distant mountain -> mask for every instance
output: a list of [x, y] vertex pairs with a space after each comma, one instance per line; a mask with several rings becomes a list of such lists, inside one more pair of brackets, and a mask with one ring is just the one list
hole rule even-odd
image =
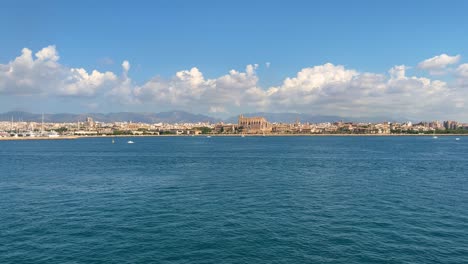
[[[258, 116], [262, 116], [266, 118], [269, 122], [284, 123], [294, 123], [297, 119], [302, 123], [314, 123], [335, 122], [339, 121], [348, 122], [381, 122], [385, 121], [392, 122], [398, 121], [392, 118], [384, 117], [356, 118], [336, 116], [332, 115], [317, 115], [302, 113], [274, 113], [259, 112], [255, 113], [247, 113], [243, 115], [247, 117]], [[238, 115], [237, 116], [233, 116], [225, 120], [225, 122], [230, 123], [237, 123]]]
[[[193, 114], [182, 111], [168, 111], [170, 112], [152, 113], [146, 113], [124, 112], [103, 114], [101, 113], [73, 114], [68, 113], [50, 114], [44, 114], [44, 122], [70, 122], [85, 121], [87, 117], [92, 117], [95, 121], [106, 122], [121, 122], [130, 121], [134, 122], [155, 123], [163, 122], [166, 123], [173, 123], [190, 122], [194, 123], [199, 122], [208, 122], [215, 123], [222, 120], [204, 115], [198, 114]], [[42, 114], [37, 114], [19, 111], [13, 111], [5, 113], [0, 113], [0, 121], [9, 121], [13, 118], [14, 121], [24, 121], [41, 122], [42, 118]]]

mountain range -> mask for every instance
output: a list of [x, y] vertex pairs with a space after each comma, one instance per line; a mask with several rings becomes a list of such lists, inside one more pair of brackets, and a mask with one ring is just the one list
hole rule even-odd
[[[44, 114], [44, 122], [72, 122], [85, 121], [87, 117], [92, 117], [95, 121], [104, 122], [123, 122], [127, 121], [149, 123], [181, 123], [185, 122], [189, 123], [206, 122], [215, 123], [219, 122], [232, 123], [237, 123], [238, 116], [233, 116], [226, 119], [221, 119], [200, 114], [194, 114], [183, 111], [170, 111], [166, 112], [153, 113], [147, 112], [135, 112], [99, 113], [76, 114], [70, 113]], [[298, 120], [303, 123], [309, 122], [314, 123], [342, 121], [367, 122], [380, 122], [384, 121], [395, 122], [395, 119], [383, 117], [361, 118], [353, 118], [330, 115], [317, 115], [302, 113], [276, 113], [259, 112], [255, 113], [247, 113], [243, 115], [247, 117], [252, 116], [263, 116], [270, 122], [275, 122], [292, 123]], [[4, 113], [0, 113], [0, 121], [24, 121], [41, 122], [42, 118], [42, 114], [38, 114], [21, 111], [11, 111]]]

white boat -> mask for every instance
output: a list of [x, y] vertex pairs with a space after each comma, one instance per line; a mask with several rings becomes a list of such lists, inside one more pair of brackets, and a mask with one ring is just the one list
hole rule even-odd
[[461, 139], [459, 138], [454, 139], [457, 141], [458, 141]]
[[112, 138], [112, 144], [116, 143], [115, 142], [114, 138], [113, 140]]
[[134, 142], [130, 140], [131, 141], [126, 142], [129, 144], [133, 144]]
[[207, 138], [211, 138], [211, 136], [207, 136]]
[[52, 130], [52, 131], [49, 132], [48, 135], [49, 138], [55, 137], [59, 137], [60, 136], [57, 132]]

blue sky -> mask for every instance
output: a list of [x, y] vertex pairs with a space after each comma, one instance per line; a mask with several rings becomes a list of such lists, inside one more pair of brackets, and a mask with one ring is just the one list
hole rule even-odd
[[[113, 83], [91, 88], [94, 92], [49, 92], [62, 87], [51, 87], [64, 84], [63, 80], [43, 80], [36, 74], [25, 73], [24, 78], [32, 78], [41, 88], [37, 91], [15, 92], [15, 84], [22, 75], [16, 75], [16, 81], [8, 80], [8, 88], [0, 88], [0, 111], [19, 109], [39, 112], [140, 111], [158, 111], [176, 109], [223, 116], [256, 110], [275, 111], [316, 112], [320, 114], [382, 115], [428, 118], [425, 114], [436, 103], [427, 99], [427, 105], [418, 105], [406, 112], [394, 113], [389, 105], [385, 110], [373, 112], [373, 106], [385, 101], [382, 95], [374, 101], [368, 97], [369, 106], [365, 108], [359, 98], [344, 102], [344, 95], [349, 96], [349, 83], [365, 73], [390, 77], [388, 71], [394, 66], [405, 65], [405, 76], [444, 81], [448, 90], [443, 95], [450, 95], [455, 99], [465, 98], [463, 74], [455, 74], [468, 53], [468, 2], [462, 1], [142, 1], [8, 1], [0, 10], [0, 65], [11, 67], [11, 62], [21, 55], [21, 50], [26, 47], [34, 53], [53, 45], [59, 57], [57, 63], [67, 71], [74, 68], [84, 68], [89, 74], [94, 70], [114, 73]], [[334, 67], [326, 67], [325, 72], [336, 71], [338, 66], [357, 72], [345, 80], [333, 80], [297, 91], [308, 84], [296, 82], [299, 87], [287, 87], [283, 84], [287, 78], [296, 78], [301, 70], [322, 66], [330, 62]], [[445, 70], [434, 75], [426, 68], [417, 66], [423, 61], [443, 54], [460, 57], [456, 61], [438, 67]], [[247, 64], [255, 67], [254, 77], [245, 76], [245, 83], [215, 82], [233, 70], [244, 74]], [[189, 87], [179, 80], [174, 81], [177, 72], [188, 71], [195, 67], [203, 76], [203, 81]], [[460, 109], [442, 109], [433, 110], [436, 118], [463, 117], [458, 113]], [[335, 90], [325, 90], [338, 82], [348, 82], [346, 92], [340, 94]], [[230, 104], [227, 100], [216, 103], [216, 96], [253, 99]], [[395, 100], [393, 86], [386, 83], [390, 100]], [[126, 60], [131, 66], [127, 73], [123, 72], [121, 64]], [[112, 94], [126, 95], [133, 98], [108, 99]], [[309, 98], [303, 102], [287, 99], [295, 96]], [[308, 107], [325, 104], [334, 106], [318, 108]], [[168, 97], [166, 88], [175, 94]], [[314, 74], [325, 69], [315, 68]], [[312, 75], [315, 81], [322, 76]], [[126, 81], [127, 91], [121, 85]], [[148, 83], [156, 78], [161, 81]], [[271, 92], [260, 95], [263, 90]], [[339, 102], [333, 102], [334, 95]]]

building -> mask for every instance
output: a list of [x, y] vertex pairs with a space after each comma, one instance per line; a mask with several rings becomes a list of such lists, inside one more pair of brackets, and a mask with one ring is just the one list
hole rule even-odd
[[429, 128], [436, 129], [441, 129], [443, 127], [440, 123], [439, 121], [433, 121], [428, 124]]
[[459, 124], [457, 123], [459, 122], [453, 121], [452, 121], [448, 120], [450, 121], [444, 121], [444, 124], [443, 122], [445, 129], [458, 129]]
[[241, 114], [238, 119], [238, 126], [241, 131], [247, 133], [262, 133], [269, 132], [271, 131], [271, 127], [267, 120], [263, 117], [245, 117]]
[[279, 124], [274, 124], [272, 128], [272, 132], [277, 133], [281, 133], [279, 134], [286, 133], [292, 133], [293, 129], [291, 124], [281, 123], [277, 123]]
[[217, 133], [226, 133], [231, 134], [236, 132], [237, 130], [236, 125], [230, 124], [225, 124], [221, 122], [221, 123], [216, 124], [214, 127], [214, 132]]
[[95, 125], [94, 121], [92, 117], [87, 117], [86, 119], [86, 123], [87, 127], [92, 128], [96, 127], [95, 126]]

